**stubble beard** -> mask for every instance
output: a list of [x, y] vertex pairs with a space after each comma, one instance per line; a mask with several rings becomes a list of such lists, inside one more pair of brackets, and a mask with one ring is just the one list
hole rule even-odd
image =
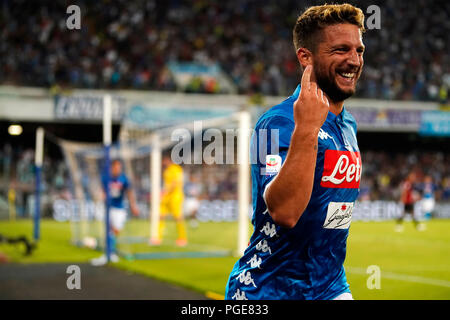
[[[335, 80], [329, 78], [326, 72], [322, 72], [320, 66], [314, 63], [314, 72], [317, 84], [320, 89], [325, 92], [326, 95], [334, 102], [341, 102], [347, 99], [352, 96], [355, 92], [355, 87], [351, 90], [343, 90], [337, 85]], [[359, 76], [360, 70], [357, 77], [355, 81], [359, 80]]]

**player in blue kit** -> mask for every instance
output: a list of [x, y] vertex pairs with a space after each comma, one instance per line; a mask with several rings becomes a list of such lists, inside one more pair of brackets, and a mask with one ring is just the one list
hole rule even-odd
[[[134, 195], [127, 177], [122, 171], [122, 163], [117, 158], [111, 162], [111, 173], [109, 183], [105, 176], [102, 178], [102, 184], [104, 189], [109, 188], [110, 200], [110, 218], [111, 240], [111, 261], [116, 263], [119, 259], [116, 252], [116, 238], [124, 226], [127, 218], [127, 213], [125, 207], [124, 200], [125, 194], [128, 197], [130, 209], [133, 215], [138, 216], [139, 214]], [[107, 259], [106, 255], [103, 255], [98, 258], [92, 260], [91, 263], [96, 266], [107, 264]]]
[[[362, 165], [356, 137], [356, 122], [343, 105], [344, 100], [354, 94], [357, 81], [362, 71], [364, 46], [361, 39], [364, 28], [364, 16], [361, 10], [348, 4], [315, 6], [307, 9], [298, 19], [293, 31], [294, 43], [300, 65], [304, 69], [301, 84], [290, 97], [261, 116], [256, 125], [251, 146], [251, 158], [258, 157], [258, 161], [252, 162], [253, 234], [248, 247], [231, 272], [226, 289], [226, 299], [352, 299], [343, 264], [346, 253], [346, 245], [354, 203], [358, 196]], [[267, 130], [267, 138], [262, 139], [258, 133], [262, 130]], [[267, 161], [261, 160], [260, 154], [267, 155]], [[283, 164], [276, 167], [277, 160]]]

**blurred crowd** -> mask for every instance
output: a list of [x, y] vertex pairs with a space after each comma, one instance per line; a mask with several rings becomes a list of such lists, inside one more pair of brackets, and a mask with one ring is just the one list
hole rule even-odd
[[[271, 0], [267, 1], [247, 0], [214, 1], [204, 0], [135, 1], [131, 0], [76, 1], [81, 8], [81, 30], [69, 31], [66, 26], [68, 1], [58, 0], [47, 1], [3, 0], [0, 4], [0, 84], [13, 84], [29, 86], [95, 88], [123, 88], [165, 90], [177, 90], [173, 76], [167, 67], [167, 62], [194, 62], [205, 65], [218, 64], [242, 94], [286, 95], [291, 93], [299, 81], [299, 69], [292, 43], [292, 28], [299, 13], [307, 6], [322, 3], [324, 1]], [[367, 31], [364, 37], [366, 48], [365, 67], [357, 95], [361, 97], [389, 99], [447, 101], [450, 84], [450, 2], [434, 0], [402, 1], [389, 0], [385, 1], [362, 0], [355, 3], [366, 13], [367, 6], [377, 4], [381, 9], [381, 29]], [[209, 88], [209, 92], [220, 92], [220, 88], [194, 83], [188, 89], [195, 92]]]
[[[417, 178], [413, 186], [420, 196], [424, 194], [424, 183], [427, 176], [431, 178], [433, 186], [433, 195], [436, 201], [441, 202], [450, 201], [450, 154], [442, 152], [424, 152], [392, 153], [380, 151], [366, 151], [361, 153], [363, 164], [359, 201], [387, 200], [400, 201], [402, 184], [410, 173], [414, 172]], [[185, 191], [188, 195], [190, 189], [195, 190], [194, 195], [198, 195], [200, 199], [214, 200], [219, 199], [237, 199], [237, 165], [214, 165], [202, 166], [193, 166], [185, 166], [188, 180]]]
[[[8, 209], [9, 203], [14, 203], [16, 208], [16, 212], [18, 216], [29, 216], [33, 213], [31, 211], [34, 204], [35, 182], [34, 150], [23, 147], [19, 145], [13, 147], [9, 144], [5, 144], [0, 150], [0, 213], [5, 213]], [[67, 197], [70, 192], [70, 173], [64, 161], [60, 159], [45, 157], [42, 168], [42, 182], [41, 189], [44, 201], [50, 202], [54, 199], [60, 197]], [[49, 215], [51, 208], [46, 206], [43, 213]]]
[[[363, 166], [359, 200], [387, 200], [400, 201], [401, 185], [410, 172], [415, 172], [418, 178], [415, 183], [414, 188], [419, 194], [424, 192], [423, 187], [426, 175], [430, 177], [433, 184], [433, 196], [437, 202], [450, 202], [450, 154], [441, 152], [425, 152], [391, 153], [376, 151], [366, 151], [362, 153]], [[10, 146], [6, 145], [0, 151], [0, 210], [6, 211], [8, 201], [14, 201], [17, 207], [17, 215], [22, 216], [31, 214], [32, 202], [34, 198], [34, 157], [33, 150], [16, 148], [14, 152]], [[237, 184], [238, 174], [237, 165], [213, 165], [184, 165], [185, 182], [184, 186], [185, 198], [194, 198], [198, 200], [237, 200]], [[64, 160], [51, 159], [46, 157], [43, 166], [43, 178], [42, 193], [49, 205], [44, 210], [44, 214], [50, 215], [52, 199], [71, 199], [71, 173]], [[149, 187], [150, 183], [149, 176], [143, 172], [148, 172], [148, 159], [144, 161], [147, 165], [134, 172], [134, 187], [138, 201], [146, 203], [150, 197]], [[14, 199], [11, 199], [11, 190], [14, 190]]]
[[433, 184], [433, 190], [435, 201], [450, 201], [450, 154], [447, 152], [420, 152], [398, 153], [392, 153], [376, 151], [367, 151], [361, 153], [363, 165], [361, 184], [360, 200], [394, 200], [398, 201], [401, 195], [401, 184], [411, 172], [415, 173], [417, 177], [413, 187], [419, 194], [424, 192], [423, 187], [427, 176], [430, 177]]

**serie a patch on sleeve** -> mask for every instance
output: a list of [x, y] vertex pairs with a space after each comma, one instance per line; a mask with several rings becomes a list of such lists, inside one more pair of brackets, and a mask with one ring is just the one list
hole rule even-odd
[[265, 171], [266, 175], [273, 175], [277, 174], [280, 170], [281, 168], [282, 160], [280, 156], [278, 155], [266, 155], [266, 162]]

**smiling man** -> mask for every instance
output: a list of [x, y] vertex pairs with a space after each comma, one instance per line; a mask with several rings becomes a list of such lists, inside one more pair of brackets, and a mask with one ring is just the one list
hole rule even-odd
[[254, 232], [243, 256], [235, 265], [230, 275], [226, 290], [226, 299], [352, 299], [343, 264], [346, 253], [346, 245], [354, 203], [358, 196], [362, 165], [356, 137], [356, 122], [344, 107], [344, 100], [354, 94], [357, 81], [362, 71], [364, 46], [362, 40], [364, 17], [362, 10], [348, 4], [309, 7], [298, 19], [293, 32], [294, 43], [299, 63], [304, 71], [301, 82], [292, 96], [263, 114], [256, 124], [255, 131], [267, 130], [267, 140], [262, 141], [259, 134], [253, 135], [251, 153], [270, 155], [266, 158], [281, 157], [282, 167], [276, 172], [266, 170], [268, 164], [259, 162], [252, 165], [253, 226]]

